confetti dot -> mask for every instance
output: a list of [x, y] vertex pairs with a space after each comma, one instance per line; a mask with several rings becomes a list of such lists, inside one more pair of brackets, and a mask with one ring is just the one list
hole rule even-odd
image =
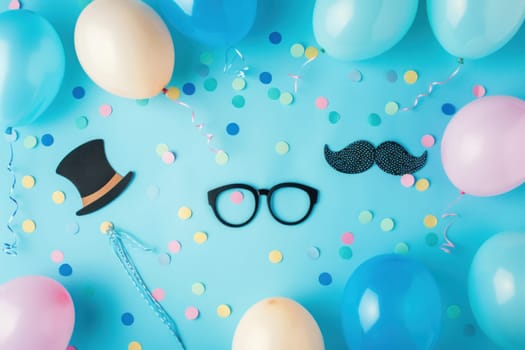
[[368, 117], [368, 122], [370, 126], [379, 126], [381, 123], [381, 118], [378, 114], [374, 113], [371, 113]]
[[183, 220], [188, 220], [192, 215], [192, 211], [189, 207], [183, 206], [184, 207], [180, 207], [178, 211], [178, 217]]
[[80, 228], [79, 224], [75, 222], [69, 222], [71, 223], [67, 223], [65, 227], [65, 232], [68, 234], [76, 234], [79, 232]]
[[161, 301], [165, 299], [165, 291], [161, 288], [154, 288], [151, 293], [154, 299], [160, 302]]
[[167, 91], [166, 92], [166, 96], [171, 100], [176, 100], [180, 97], [181, 93], [181, 91], [176, 87], [168, 87]]
[[323, 96], [319, 97], [315, 100], [315, 104], [317, 108], [323, 110], [327, 108], [329, 103], [326, 97], [321, 97]]
[[358, 221], [362, 224], [367, 224], [371, 222], [373, 218], [373, 213], [370, 211], [366, 210], [360, 212], [358, 217]]
[[208, 238], [208, 235], [204, 232], [199, 231], [194, 234], [194, 241], [198, 244], [202, 244], [206, 242]]
[[429, 214], [430, 215], [426, 215], [423, 220], [424, 226], [428, 228], [433, 228], [437, 226], [438, 222], [438, 220], [436, 216]]
[[72, 267], [68, 264], [67, 263], [59, 266], [59, 274], [66, 277], [72, 275], [73, 271]]
[[402, 185], [403, 186], [408, 188], [413, 186], [415, 182], [415, 177], [411, 174], [406, 174], [402, 176], [401, 175], [400, 181]]
[[272, 80], [272, 76], [271, 73], [267, 72], [262, 72], [261, 74], [260, 72], [259, 78], [260, 82], [264, 84], [270, 84]]
[[123, 325], [128, 326], [132, 325], [134, 322], [134, 318], [133, 314], [129, 313], [130, 312], [126, 312], [121, 315], [121, 321]]
[[226, 318], [230, 316], [231, 314], [231, 307], [228, 305], [224, 304], [220, 304], [217, 308], [217, 315], [222, 318]]
[[213, 58], [214, 60], [213, 54], [210, 52], [202, 52], [200, 55], [200, 62], [205, 65], [211, 65], [213, 62]]
[[197, 283], [193, 283], [191, 289], [193, 294], [199, 296], [203, 295], [205, 291], [205, 286], [204, 284], [200, 282], [195, 282]]
[[269, 39], [272, 44], [279, 44], [282, 40], [282, 35], [278, 32], [273, 32], [269, 34]]
[[453, 319], [457, 319], [461, 314], [461, 308], [457, 305], [450, 305], [447, 309], [447, 314], [448, 318]]
[[212, 78], [209, 78], [204, 81], [204, 89], [209, 92], [210, 92], [214, 91], [217, 87], [218, 84], [216, 79]]
[[340, 114], [339, 113], [335, 111], [331, 111], [328, 116], [328, 119], [331, 124], [335, 124], [338, 123], [341, 118]]
[[33, 220], [27, 219], [22, 222], [22, 228], [23, 232], [28, 233], [33, 233], [36, 229], [36, 224]]
[[68, 350], [76, 350], [78, 349], [74, 346], [70, 345], [65, 349]]
[[428, 179], [423, 178], [421, 179], [420, 179], [416, 182], [415, 186], [418, 191], [423, 192], [429, 189], [430, 183]]
[[173, 152], [169, 151], [163, 153], [161, 158], [164, 163], [170, 165], [168, 164], [173, 164], [175, 160], [175, 155]]
[[397, 72], [393, 71], [394, 70], [389, 70], [388, 72], [387, 70], [386, 77], [387, 81], [393, 83], [397, 81], [398, 77]]
[[472, 90], [473, 95], [478, 98], [486, 95], [486, 90], [484, 86], [480, 85], [475, 85]]
[[83, 87], [79, 86], [78, 86], [74, 88], [73, 87], [72, 94], [75, 99], [82, 99], [85, 95], [85, 91]]
[[158, 263], [163, 266], [166, 266], [171, 264], [171, 257], [169, 254], [165, 253], [162, 253], [157, 256]]
[[54, 137], [50, 134], [44, 134], [41, 138], [41, 142], [43, 146], [49, 147], [49, 146], [53, 145], [54, 141]]
[[273, 250], [268, 254], [268, 258], [270, 262], [276, 264], [282, 262], [283, 258], [283, 255], [281, 251], [277, 250]]
[[189, 95], [193, 95], [195, 93], [196, 89], [195, 85], [192, 83], [185, 83], [182, 88], [184, 93], [184, 94]]
[[197, 72], [201, 77], [205, 77], [209, 75], [210, 68], [207, 65], [201, 64], [197, 67]]
[[52, 199], [55, 204], [62, 204], [65, 200], [65, 196], [64, 192], [60, 191], [56, 191], [52, 193]]
[[385, 232], [388, 232], [393, 230], [395, 225], [393, 219], [389, 218], [383, 218], [385, 219], [381, 220], [380, 225], [381, 230]]
[[305, 53], [305, 57], [310, 60], [318, 56], [319, 52], [317, 48], [312, 46], [311, 46], [307, 48], [306, 47]]
[[353, 69], [349, 74], [349, 79], [354, 82], [360, 82], [362, 79], [362, 74], [359, 70]]
[[310, 259], [315, 260], [319, 259], [320, 255], [320, 249], [317, 247], [311, 247], [307, 250], [307, 254]]
[[156, 153], [160, 156], [161, 156], [165, 153], [169, 151], [169, 148], [167, 144], [158, 144], [156, 147]]
[[111, 105], [107, 104], [104, 104], [100, 106], [99, 110], [99, 114], [103, 117], [109, 117], [112, 113], [113, 110]]
[[237, 108], [241, 108], [244, 107], [245, 103], [245, 99], [244, 97], [240, 95], [237, 95], [232, 98], [232, 105]]
[[142, 350], [142, 344], [136, 341], [133, 341], [128, 344], [128, 350]]
[[351, 258], [353, 254], [351, 248], [346, 246], [343, 246], [339, 248], [339, 256], [343, 259], [347, 260], [351, 259]]
[[275, 150], [279, 155], [283, 155], [289, 152], [289, 145], [287, 142], [283, 141], [278, 141], [275, 146]]
[[220, 165], [224, 165], [228, 163], [229, 159], [229, 157], [227, 153], [223, 151], [218, 151], [215, 157], [215, 160], [216, 164]]
[[232, 135], [233, 136], [238, 134], [240, 129], [238, 124], [232, 122], [228, 124], [226, 128], [226, 131], [228, 135]]
[[421, 139], [421, 143], [423, 147], [428, 148], [432, 147], [435, 143], [435, 139], [432, 135], [428, 134], [425, 134]]
[[103, 221], [105, 222], [102, 222], [99, 228], [101, 232], [101, 233], [105, 234], [111, 229], [113, 229], [113, 225], [112, 223], [108, 221]]
[[343, 244], [349, 245], [353, 244], [354, 240], [354, 234], [350, 232], [344, 232], [341, 237], [341, 240]]
[[293, 103], [294, 97], [290, 92], [282, 92], [280, 95], [279, 100], [281, 104], [285, 105], [289, 105]]
[[175, 241], [172, 241], [168, 242], [168, 248], [169, 252], [174, 253], [178, 253], [180, 250], [181, 249], [181, 245], [179, 241], [173, 240]]
[[35, 148], [38, 142], [38, 139], [34, 136], [28, 136], [24, 139], [23, 143], [25, 148], [30, 149], [31, 149]]
[[293, 57], [297, 58], [302, 57], [305, 51], [305, 49], [303, 45], [299, 43], [296, 43], [292, 45], [290, 49], [290, 53], [292, 56]]
[[22, 186], [27, 189], [30, 189], [34, 187], [35, 183], [36, 182], [34, 177], [29, 175], [25, 175], [27, 176], [23, 176], [21, 180]]
[[17, 0], [11, 0], [8, 5], [8, 9], [11, 10], [19, 10], [21, 7], [21, 3]]
[[453, 104], [449, 103], [444, 103], [441, 108], [442, 112], [446, 115], [454, 115], [456, 111], [456, 107]]
[[246, 85], [246, 80], [240, 77], [236, 77], [232, 82], [232, 87], [235, 91], [239, 91], [245, 89]]
[[64, 254], [62, 251], [58, 250], [54, 250], [53, 252], [52, 250], [50, 257], [51, 255], [51, 260], [56, 263], [61, 263], [64, 259]]
[[418, 79], [418, 74], [416, 71], [412, 70], [409, 70], [404, 73], [404, 81], [408, 84], [414, 84]]
[[198, 318], [199, 316], [199, 309], [193, 306], [189, 306], [191, 307], [187, 307], [185, 311], [185, 317], [189, 320], [194, 320]]
[[280, 98], [281, 93], [279, 89], [277, 88], [269, 88], [267, 94], [268, 98], [269, 98], [272, 100], [276, 100]]
[[468, 324], [464, 326], [463, 332], [466, 337], [471, 337], [475, 335], [476, 333], [476, 329], [473, 324]]
[[332, 282], [332, 278], [331, 274], [327, 272], [324, 272], [320, 274], [318, 278], [319, 283], [324, 286], [330, 285]]
[[4, 135], [6, 140], [9, 142], [13, 142], [17, 140], [18, 138], [18, 132], [12, 128], [10, 127], [8, 127], [5, 131]]
[[409, 250], [409, 247], [407, 243], [403, 242], [400, 242], [396, 244], [394, 251], [395, 253], [403, 255], [406, 254], [408, 254]]
[[395, 115], [399, 110], [399, 104], [393, 101], [389, 101], [385, 106], [385, 112], [389, 115]]
[[438, 237], [436, 233], [430, 232], [425, 237], [425, 241], [428, 246], [432, 247], [436, 246], [438, 242]]
[[143, 107], [148, 105], [149, 103], [149, 99], [147, 98], [143, 99], [138, 99], [136, 100], [136, 104], [140, 106], [144, 106]]
[[159, 194], [160, 194], [160, 190], [158, 186], [151, 185], [153, 186], [149, 186], [147, 190], [147, 197], [152, 200], [158, 198]]
[[84, 129], [88, 126], [89, 122], [88, 118], [85, 116], [80, 116], [76, 118], [75, 119], [75, 124], [76, 128], [81, 130]]
[[244, 198], [243, 193], [239, 191], [234, 191], [230, 196], [231, 203], [238, 204], [242, 203], [242, 202]]

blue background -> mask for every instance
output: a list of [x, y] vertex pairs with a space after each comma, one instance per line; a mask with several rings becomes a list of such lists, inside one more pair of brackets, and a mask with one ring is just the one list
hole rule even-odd
[[[323, 54], [300, 71], [305, 59], [290, 56], [291, 44], [316, 45], [311, 26], [313, 0], [261, 0], [253, 30], [237, 45], [249, 67], [246, 89], [237, 93], [230, 86], [235, 74], [224, 73], [224, 48], [212, 49], [192, 42], [172, 30], [176, 51], [176, 67], [171, 84], [180, 88], [188, 81], [196, 85], [196, 93], [179, 99], [194, 109], [197, 120], [205, 123], [205, 131], [215, 134], [211, 146], [226, 150], [230, 158], [228, 165], [218, 166], [203, 137], [192, 123], [190, 111], [161, 95], [151, 99], [146, 106], [108, 94], [93, 84], [83, 72], [74, 53], [73, 34], [75, 21], [87, 1], [24, 0], [23, 7], [44, 15], [56, 28], [66, 49], [66, 76], [57, 99], [37, 122], [17, 129], [20, 137], [14, 144], [14, 169], [18, 182], [14, 195], [21, 205], [13, 224], [21, 237], [19, 257], [0, 256], [0, 283], [18, 276], [38, 274], [55, 278], [69, 290], [75, 303], [77, 318], [71, 344], [80, 349], [126, 349], [131, 340], [141, 343], [144, 349], [176, 349], [176, 342], [135, 290], [98, 227], [105, 220], [166, 251], [168, 242], [178, 240], [183, 247], [167, 267], [159, 264], [156, 256], [132, 250], [133, 257], [150, 288], [162, 288], [167, 293], [162, 303], [175, 319], [188, 349], [229, 349], [236, 324], [250, 305], [268, 296], [289, 296], [310, 310], [322, 330], [327, 349], [345, 349], [339, 315], [343, 288], [350, 274], [362, 261], [381, 253], [393, 252], [397, 244], [404, 241], [409, 247], [408, 254], [425, 264], [437, 279], [443, 302], [442, 332], [436, 349], [498, 349], [477, 327], [468, 305], [467, 276], [472, 257], [482, 242], [499, 231], [524, 231], [523, 187], [494, 198], [463, 197], [450, 211], [447, 207], [459, 195], [442, 170], [439, 151], [441, 135], [451, 117], [441, 112], [444, 102], [460, 107], [473, 100], [472, 86], [484, 84], [489, 95], [510, 95], [523, 98], [525, 29], [521, 29], [509, 44], [493, 55], [465, 63], [457, 78], [438, 88], [413, 111], [387, 115], [383, 108], [389, 100], [406, 106], [433, 81], [443, 80], [456, 68], [456, 59], [439, 46], [428, 25], [425, 4], [421, 2], [416, 21], [405, 38], [393, 49], [373, 59], [357, 62], [339, 62]], [[274, 221], [263, 204], [252, 224], [235, 230], [219, 224], [207, 203], [206, 191], [226, 183], [241, 182], [267, 188], [284, 181], [297, 181], [318, 188], [321, 196], [310, 218], [299, 226], [284, 226]], [[436, 145], [429, 149], [428, 163], [415, 177], [429, 179], [431, 186], [425, 193], [402, 186], [398, 177], [385, 174], [375, 167], [362, 174], [348, 175], [336, 172], [324, 160], [323, 145], [338, 150], [355, 140], [366, 139], [377, 145], [388, 140], [398, 141], [416, 156], [424, 151], [419, 139], [427, 133], [436, 137]], [[82, 206], [78, 193], [71, 183], [54, 173], [59, 162], [71, 149], [94, 138], [104, 138], [109, 161], [121, 175], [132, 169], [137, 175], [125, 192], [108, 206], [88, 216], [78, 217], [74, 213]], [[266, 97], [269, 86], [293, 93], [293, 80], [288, 75], [301, 73], [302, 78], [293, 104], [287, 106]], [[0, 173], [4, 196], [0, 198], [0, 212], [6, 223], [13, 208], [8, 198], [11, 176], [4, 167]], [[49, 255], [56, 249], [63, 252], [74, 273], [63, 277]], [[338, 253], [344, 231], [355, 235], [351, 259], [342, 259]], [[25, 136], [41, 137], [49, 132], [55, 140], [49, 148], [40, 143], [32, 150], [23, 146]], [[175, 164], [165, 165], [154, 150], [161, 143], [167, 144], [177, 157]], [[444, 229], [450, 224], [449, 237], [457, 246], [450, 255], [439, 249]], [[201, 53], [212, 52], [213, 58], [207, 78], [198, 74]], [[22, 233], [21, 224], [24, 219], [33, 219], [38, 227], [33, 234]], [[409, 68], [417, 71], [420, 79], [411, 86], [401, 78]], [[200, 318], [189, 321], [183, 316], [188, 305], [200, 309]], [[23, 175], [32, 175], [37, 181], [33, 189], [25, 189], [19, 184]], [[280, 264], [269, 263], [267, 254], [277, 248], [285, 257]], [[229, 318], [218, 318], [216, 307], [227, 303], [233, 311]], [[371, 224], [361, 224], [357, 217], [365, 209], [375, 213]], [[423, 218], [430, 213], [440, 219], [436, 228], [425, 228]], [[391, 233], [380, 230], [381, 219], [389, 217], [396, 222]], [[274, 151], [277, 141], [287, 141], [290, 152], [281, 156]], [[207, 291], [200, 297], [191, 292], [193, 282], [204, 282]], [[67, 195], [62, 205], [54, 204], [50, 195], [58, 189]], [[217, 90], [207, 92], [202, 85], [210, 76], [218, 80]], [[194, 212], [190, 220], [181, 220], [176, 213], [184, 205]], [[227, 135], [225, 126], [234, 121], [241, 127], [238, 136]], [[325, 96], [330, 102], [326, 111], [315, 108], [315, 98]], [[257, 76], [265, 70], [274, 76], [271, 85], [263, 85]], [[5, 141], [0, 151], [0, 164], [8, 164], [9, 148]], [[232, 107], [231, 99], [239, 93], [247, 101], [243, 108]], [[368, 114], [378, 113], [383, 121], [376, 128], [368, 124]], [[104, 118], [97, 112], [103, 103], [114, 107], [111, 116]], [[192, 235], [201, 230], [209, 236], [204, 244], [195, 243]], [[435, 247], [426, 244], [426, 236], [432, 231], [441, 239]], [[123, 312], [133, 313], [134, 323], [128, 327], [120, 321]], [[86, 129], [77, 129], [75, 119], [85, 115], [90, 122]], [[313, 245], [322, 252], [318, 260], [311, 260], [306, 253]], [[333, 277], [331, 285], [320, 285], [318, 278], [325, 271]], [[83, 99], [73, 98], [72, 89], [81, 85], [87, 93]], [[276, 30], [282, 34], [282, 43], [272, 44], [267, 37]], [[361, 82], [350, 81], [349, 73], [356, 68], [364, 75]], [[338, 111], [342, 120], [332, 125], [328, 120], [329, 111]], [[394, 84], [386, 80], [386, 72], [393, 69], [400, 76]], [[461, 310], [459, 317], [449, 317], [448, 308], [457, 305]], [[10, 239], [4, 225], [0, 231], [2, 242]], [[440, 218], [445, 211], [459, 214], [457, 218]], [[66, 227], [76, 223], [80, 231], [73, 235]], [[147, 196], [156, 187], [159, 191], [158, 197]], [[7, 9], [8, 0], [0, 0], [0, 8]], [[147, 1], [156, 9], [155, 1]]]

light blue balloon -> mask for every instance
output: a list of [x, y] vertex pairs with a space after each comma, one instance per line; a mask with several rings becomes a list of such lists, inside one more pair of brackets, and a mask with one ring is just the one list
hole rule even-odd
[[257, 0], [159, 0], [160, 10], [164, 18], [176, 29], [184, 35], [206, 45], [226, 47], [235, 44], [246, 36], [251, 29], [255, 19], [257, 7]]
[[469, 295], [472, 311], [480, 327], [490, 339], [507, 350], [525, 350], [525, 233], [499, 233], [488, 240], [480, 247], [474, 258], [470, 269], [469, 280]]
[[440, 333], [441, 317], [441, 299], [437, 285], [432, 275], [425, 266], [413, 259], [395, 254], [387, 254], [374, 257], [361, 264], [352, 274], [348, 280], [344, 291], [342, 307], [342, 321], [343, 331], [347, 345], [350, 350], [419, 350], [432, 349]]
[[329, 55], [342, 60], [358, 60], [370, 58], [383, 53], [391, 48], [403, 38], [410, 28], [416, 16], [418, 5], [418, 0], [316, 0], [313, 16], [313, 29], [317, 42]]
[[435, 36], [446, 51], [457, 57], [469, 59], [477, 59], [488, 55], [502, 48], [517, 33], [525, 18], [525, 0], [427, 0], [427, 8], [429, 21]]
[[40, 15], [27, 10], [17, 10], [0, 13], [0, 122], [5, 126], [18, 126], [28, 124], [37, 119], [49, 106], [57, 94], [63, 79], [65, 62], [63, 46], [57, 33], [50, 23]]

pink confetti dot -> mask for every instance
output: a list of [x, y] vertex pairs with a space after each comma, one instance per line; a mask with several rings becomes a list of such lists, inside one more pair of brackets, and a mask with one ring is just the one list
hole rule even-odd
[[54, 250], [51, 254], [51, 260], [56, 263], [61, 263], [64, 259], [64, 254], [62, 251], [58, 250]]
[[166, 164], [170, 164], [174, 163], [175, 159], [175, 156], [173, 152], [167, 151], [162, 154], [162, 161]]
[[426, 148], [428, 148], [432, 147], [435, 143], [435, 139], [432, 135], [428, 134], [425, 134], [421, 139], [421, 144]]
[[13, 10], [17, 10], [21, 8], [21, 5], [19, 1], [17, 0], [13, 0], [9, 2], [8, 9]]
[[69, 345], [66, 350], [77, 350], [77, 348], [75, 346]]
[[317, 108], [323, 110], [327, 108], [328, 106], [328, 100], [324, 97], [320, 96], [322, 97], [318, 97], [315, 102]]
[[189, 320], [194, 320], [198, 318], [199, 316], [199, 311], [196, 307], [192, 306], [190, 306], [186, 308], [185, 313], [185, 317]]
[[480, 85], [475, 85], [472, 90], [473, 95], [478, 98], [481, 97], [485, 96], [486, 92], [486, 90], [484, 86]]
[[230, 195], [230, 199], [232, 203], [236, 204], [240, 204], [243, 200], [244, 199], [243, 194], [239, 191], [235, 191]]
[[409, 174], [406, 174], [402, 176], [400, 181], [403, 186], [408, 188], [413, 186], [415, 182], [415, 178], [413, 175]]
[[180, 251], [181, 247], [181, 246], [180, 242], [175, 240], [176, 241], [170, 241], [168, 244], [168, 250], [172, 253], [178, 253]]
[[152, 295], [154, 299], [160, 302], [160, 301], [164, 300], [165, 296], [165, 291], [161, 288], [157, 288], [152, 291]]
[[354, 237], [353, 233], [349, 232], [346, 232], [342, 234], [341, 239], [342, 243], [347, 245], [351, 245], [354, 241]]
[[112, 109], [111, 105], [107, 104], [100, 105], [99, 112], [102, 117], [107, 117], [111, 115], [113, 110]]

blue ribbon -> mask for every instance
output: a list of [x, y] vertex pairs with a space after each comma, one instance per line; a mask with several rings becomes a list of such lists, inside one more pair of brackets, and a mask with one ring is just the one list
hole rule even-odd
[[156, 248], [147, 245], [129, 233], [115, 230], [111, 225], [107, 231], [108, 238], [112, 248], [137, 290], [160, 319], [169, 329], [173, 336], [175, 336], [181, 349], [185, 350], [185, 347], [180, 337], [180, 335], [175, 322], [172, 318], [157, 300], [154, 299], [151, 292], [145, 283], [124, 244], [124, 240], [130, 243], [134, 247], [141, 249], [146, 252], [157, 252]]
[[[7, 222], [7, 228], [13, 237], [12, 243], [4, 242], [2, 246], [2, 250], [5, 254], [10, 255], [16, 256], [18, 253], [18, 235], [14, 230], [11, 225], [15, 218], [19, 210], [19, 206], [18, 201], [13, 197], [16, 184], [17, 183], [15, 174], [13, 170], [14, 151], [13, 150], [13, 141], [9, 140], [10, 157], [8, 162], [7, 169], [12, 177], [12, 181], [9, 193], [9, 199], [14, 203], [14, 209], [9, 218]], [[15, 131], [10, 127], [5, 130], [6, 136], [11, 136]]]

